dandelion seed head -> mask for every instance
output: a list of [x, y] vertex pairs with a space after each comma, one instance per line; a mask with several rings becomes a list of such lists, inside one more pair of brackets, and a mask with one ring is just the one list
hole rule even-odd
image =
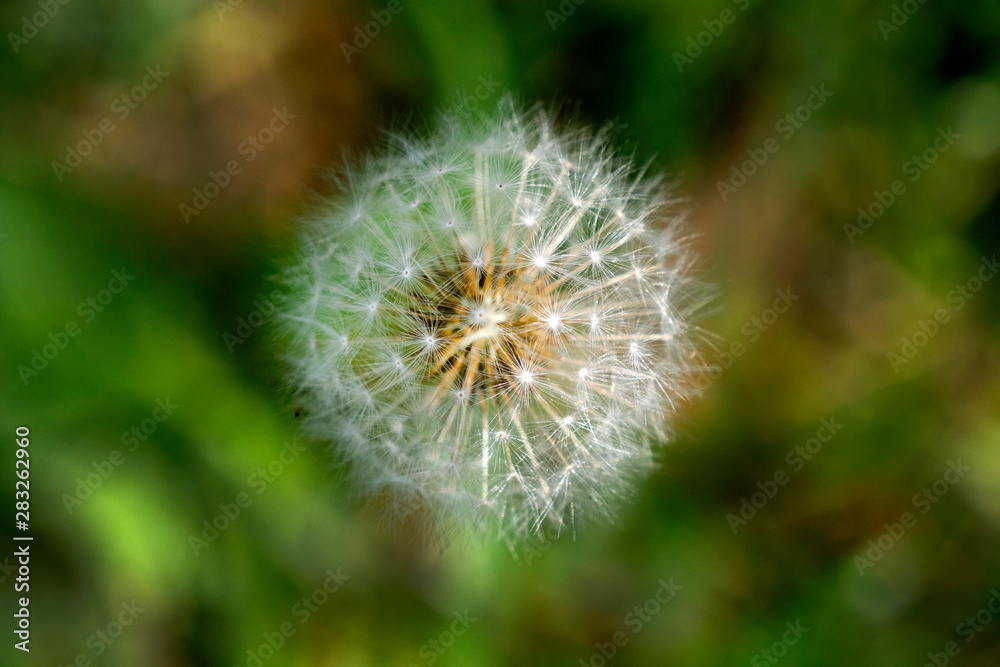
[[690, 316], [690, 251], [675, 232], [680, 220], [660, 181], [636, 175], [628, 161], [616, 157], [601, 137], [584, 130], [560, 130], [541, 109], [523, 113], [507, 98], [493, 116], [456, 113], [442, 118], [439, 129], [425, 140], [393, 135], [389, 149], [348, 170], [339, 193], [312, 218], [297, 261], [285, 274], [290, 294], [282, 317], [289, 342], [289, 380], [304, 411], [303, 427], [310, 436], [330, 443], [352, 467], [352, 475], [362, 493], [404, 501], [415, 499], [443, 525], [463, 524], [493, 532], [513, 542], [548, 525], [613, 518], [620, 500], [652, 464], [652, 443], [667, 433], [674, 407], [692, 393], [691, 375], [699, 369]]

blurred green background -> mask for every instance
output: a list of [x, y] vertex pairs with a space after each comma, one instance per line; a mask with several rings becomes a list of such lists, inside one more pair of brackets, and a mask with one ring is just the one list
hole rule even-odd
[[[995, 0], [877, 2], [590, 0], [219, 1], [17, 0], [0, 9], [0, 319], [3, 499], [14, 498], [14, 427], [31, 428], [31, 654], [13, 650], [13, 500], [4, 503], [1, 567], [5, 665], [482, 666], [519, 665], [997, 665], [999, 648], [1000, 568], [1000, 282], [989, 262], [1000, 250], [1000, 9]], [[718, 287], [713, 313], [701, 324], [718, 337], [706, 356], [720, 367], [678, 419], [676, 438], [617, 526], [591, 527], [512, 556], [502, 544], [458, 544], [442, 553], [380, 529], [350, 497], [328, 451], [299, 439], [266, 328], [274, 267], [295, 236], [295, 221], [324, 189], [323, 169], [375, 144], [382, 121], [409, 117], [417, 126], [457, 99], [488, 109], [508, 89], [527, 102], [540, 100], [582, 123], [610, 127], [618, 146], [678, 180], [706, 279]], [[775, 312], [779, 291], [792, 305]]]

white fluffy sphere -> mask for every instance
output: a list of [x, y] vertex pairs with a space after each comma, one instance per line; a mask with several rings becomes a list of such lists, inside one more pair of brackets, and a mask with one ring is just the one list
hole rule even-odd
[[557, 130], [548, 116], [538, 108], [525, 115], [506, 99], [493, 116], [443, 115], [435, 134], [424, 140], [395, 135], [388, 151], [347, 170], [338, 180], [340, 191], [314, 214], [288, 281], [292, 295], [283, 317], [290, 340], [291, 379], [309, 436], [330, 442], [350, 465], [362, 492], [390, 500], [399, 513], [418, 507], [445, 526], [468, 522], [514, 540], [528, 532], [590, 518], [608, 518], [637, 475], [651, 467], [653, 443], [664, 440], [676, 402], [686, 396], [697, 357], [690, 335], [689, 249], [677, 238], [678, 220], [660, 182], [635, 173], [630, 161], [614, 157], [601, 134]]

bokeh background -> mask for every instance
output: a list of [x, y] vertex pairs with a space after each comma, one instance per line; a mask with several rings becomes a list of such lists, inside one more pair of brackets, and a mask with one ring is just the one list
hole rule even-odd
[[[995, 1], [595, 0], [202, 1], [15, 0], [0, 8], [0, 328], [3, 531], [3, 664], [171, 666], [830, 665], [997, 665], [999, 647], [1000, 565], [1000, 279], [987, 261], [1000, 251], [1000, 8]], [[376, 144], [381, 123], [406, 118], [418, 126], [455, 101], [488, 109], [503, 92], [553, 105], [574, 122], [608, 127], [619, 147], [677, 180], [715, 304], [701, 325], [716, 337], [705, 355], [719, 367], [677, 419], [677, 435], [617, 526], [592, 526], [512, 555], [503, 544], [461, 543], [443, 552], [381, 528], [350, 495], [324, 447], [300, 440], [267, 331], [270, 276], [294, 237], [296, 220], [324, 189], [324, 169]], [[12, 649], [14, 428], [31, 427], [32, 651]], [[208, 184], [232, 163], [239, 169], [216, 194]], [[795, 297], [785, 313], [770, 312], [779, 291]]]

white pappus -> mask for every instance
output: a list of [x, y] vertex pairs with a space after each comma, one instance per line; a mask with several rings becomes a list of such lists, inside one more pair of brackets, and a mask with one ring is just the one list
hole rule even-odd
[[438, 529], [466, 524], [493, 532], [514, 543], [527, 534], [593, 519], [611, 519], [636, 478], [651, 467], [655, 443], [665, 441], [676, 405], [692, 392], [691, 375], [701, 367], [689, 318], [697, 303], [689, 277], [693, 256], [680, 231], [681, 218], [662, 183], [611, 152], [604, 133], [559, 129], [540, 107], [524, 113], [507, 96], [493, 115], [441, 114], [437, 129], [426, 139], [392, 134], [388, 150], [345, 169], [335, 180], [339, 190], [311, 215], [296, 258], [284, 277], [289, 293], [281, 317], [288, 342], [289, 376], [308, 436], [331, 443], [349, 465], [362, 493], [383, 499], [400, 515], [418, 507]]

